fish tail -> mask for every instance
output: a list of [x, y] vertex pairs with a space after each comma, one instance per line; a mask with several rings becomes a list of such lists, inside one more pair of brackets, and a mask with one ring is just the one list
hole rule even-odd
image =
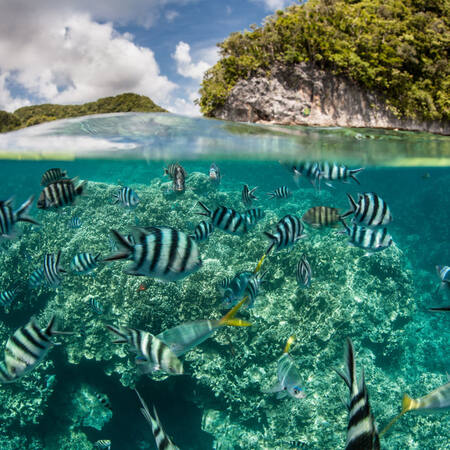
[[61, 268], [60, 264], [60, 260], [62, 251], [60, 250], [59, 250], [56, 257], [56, 263], [55, 265], [57, 272], [63, 273], [67, 273], [67, 271]]
[[285, 347], [283, 351], [283, 353], [288, 353], [292, 345], [295, 340], [295, 336], [293, 335], [291, 335], [288, 339], [286, 343]]
[[221, 318], [218, 323], [221, 327], [223, 325], [232, 326], [249, 326], [252, 324], [251, 323], [241, 319], [238, 319], [234, 318], [234, 317], [238, 311], [242, 306], [248, 299], [248, 296], [246, 296], [236, 305]]
[[350, 231], [350, 228], [342, 217], [341, 215], [339, 218], [340, 221], [343, 225], [347, 233], [351, 232]]
[[14, 214], [15, 218], [16, 221], [20, 221], [27, 222], [37, 225], [41, 225], [41, 224], [30, 217], [26, 214], [29, 209], [31, 206], [34, 199], [34, 195], [30, 196], [28, 200], [23, 203]]
[[356, 369], [354, 355], [354, 350], [352, 342], [350, 338], [347, 338], [345, 350], [344, 359], [345, 364], [344, 371], [335, 370], [338, 375], [342, 378], [348, 387], [350, 391], [352, 390], [353, 382], [355, 379], [355, 373]]
[[196, 214], [206, 216], [208, 217], [211, 217], [211, 211], [204, 203], [199, 200], [198, 203], [202, 208], [203, 208], [204, 212], [199, 212]]
[[87, 183], [86, 179], [85, 181], [81, 182], [75, 189], [76, 194], [79, 195], [83, 195], [83, 193], [87, 184]]
[[134, 247], [128, 242], [126, 238], [117, 231], [113, 229], [111, 229], [112, 236], [117, 243], [119, 248], [119, 251], [107, 257], [102, 260], [103, 262], [124, 259], [128, 258], [134, 251]]
[[273, 193], [267, 193], [267, 194], [271, 200], [272, 199], [275, 198], [275, 194]]
[[267, 254], [266, 252], [261, 258], [258, 263], [254, 271], [254, 274], [258, 273], [260, 270], [262, 266], [264, 260]]
[[343, 214], [339, 215], [339, 219], [342, 219], [350, 215], [355, 212], [357, 208], [357, 204], [349, 193], [346, 193], [347, 196], [349, 200], [350, 206], [350, 210], [346, 212]]
[[363, 168], [357, 168], [359, 169], [354, 169], [350, 170], [350, 177], [359, 185], [360, 183], [358, 179], [357, 179], [355, 175], [365, 169]]
[[268, 248], [265, 253], [265, 255], [269, 255], [269, 254], [273, 248], [276, 242], [277, 238], [272, 234], [268, 232], [264, 232], [264, 233], [272, 242]]
[[258, 199], [255, 194], [254, 194], [257, 189], [258, 189], [258, 186], [250, 190], [249, 195], [250, 196], [254, 199], [257, 200], [258, 200]]
[[117, 339], [113, 341], [114, 344], [118, 344], [127, 343], [128, 341], [128, 336], [118, 328], [108, 324], [107, 323], [106, 327], [110, 332], [120, 337], [120, 339]]

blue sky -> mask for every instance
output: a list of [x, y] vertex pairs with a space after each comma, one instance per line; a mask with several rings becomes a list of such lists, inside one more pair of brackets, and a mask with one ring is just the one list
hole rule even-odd
[[191, 115], [199, 114], [194, 103], [203, 72], [217, 60], [216, 44], [233, 32], [248, 28], [251, 23], [260, 24], [268, 14], [295, 1], [288, 0], [159, 0], [39, 0], [0, 0], [0, 109], [11, 111], [23, 105], [39, 103], [80, 103], [106, 96], [130, 91], [149, 96], [157, 103], [174, 112]]

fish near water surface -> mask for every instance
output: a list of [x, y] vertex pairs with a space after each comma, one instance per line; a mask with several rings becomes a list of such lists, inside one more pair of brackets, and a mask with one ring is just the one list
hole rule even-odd
[[301, 381], [302, 378], [299, 370], [295, 362], [289, 352], [291, 346], [295, 339], [292, 335], [287, 341], [282, 355], [278, 361], [277, 373], [278, 381], [268, 392], [271, 393], [277, 393], [276, 397], [279, 399], [288, 395], [296, 399], [301, 399], [306, 397], [306, 394], [304, 390], [301, 386], [302, 382]]
[[364, 370], [362, 370], [361, 378], [358, 383], [356, 372], [356, 366], [352, 341], [347, 338], [345, 350], [344, 363], [344, 372], [336, 371], [339, 376], [343, 379], [350, 391], [350, 396], [349, 401], [346, 405], [349, 413], [349, 421], [347, 431], [347, 437], [346, 450], [380, 450], [380, 441], [376, 423], [370, 408], [368, 393], [364, 378]]
[[184, 354], [193, 348], [199, 345], [210, 337], [220, 328], [226, 326], [249, 326], [252, 324], [244, 320], [235, 318], [236, 313], [247, 300], [247, 298], [243, 298], [240, 302], [219, 320], [200, 320], [183, 323], [170, 329], [164, 331], [156, 336], [159, 339], [169, 346], [173, 353], [178, 357]]
[[212, 163], [209, 170], [209, 178], [211, 182], [211, 183], [217, 186], [220, 184], [221, 180], [221, 173], [219, 167], [214, 163]]
[[59, 168], [51, 168], [46, 171], [42, 176], [41, 181], [41, 186], [48, 186], [48, 185], [57, 181], [61, 180], [67, 176], [67, 171], [63, 170]]
[[119, 247], [118, 252], [107, 257], [102, 261], [111, 261], [123, 259], [129, 259], [134, 262], [125, 268], [125, 273], [132, 275], [153, 277], [165, 281], [178, 281], [200, 269], [202, 262], [197, 244], [191, 237], [184, 233], [169, 227], [159, 227], [139, 228], [135, 227], [134, 232], [136, 244], [132, 244], [116, 230], [110, 230]]
[[15, 237], [14, 227], [17, 222], [27, 222], [38, 226], [41, 224], [27, 215], [28, 210], [31, 208], [34, 196], [30, 196], [17, 210], [13, 211], [13, 199], [11, 198], [5, 201], [0, 201], [0, 238], [6, 238], [10, 239]]
[[166, 373], [176, 375], [183, 374], [183, 366], [181, 362], [168, 346], [162, 341], [150, 333], [142, 330], [124, 327], [117, 328], [111, 325], [105, 325], [110, 332], [119, 338], [112, 342], [115, 344], [128, 344], [132, 351], [137, 354], [135, 361], [138, 366], [140, 373], [148, 373], [162, 370]]
[[85, 181], [76, 185], [78, 179], [77, 177], [72, 179], [65, 179], [54, 182], [45, 187], [42, 191], [37, 202], [37, 207], [44, 210], [51, 209], [57, 209], [74, 203], [77, 197], [82, 195], [87, 182]]
[[320, 177], [321, 178], [331, 181], [339, 181], [348, 182], [351, 178], [358, 184], [360, 184], [359, 180], [356, 178], [356, 174], [357, 174], [365, 168], [350, 169], [346, 166], [335, 162], [331, 163], [324, 161], [326, 162], [319, 163]]
[[171, 179], [173, 183], [173, 191], [180, 193], [185, 191], [185, 186], [186, 172], [184, 168], [178, 163], [173, 163], [168, 166], [164, 171], [165, 175], [168, 175]]
[[280, 187], [275, 189], [273, 192], [267, 193], [270, 199], [275, 199], [273, 198], [280, 199], [284, 199], [289, 198], [292, 194], [290, 190], [287, 186], [282, 186]]
[[258, 200], [258, 197], [253, 193], [259, 188], [257, 187], [250, 189], [248, 185], [244, 185], [241, 196], [242, 200], [243, 203], [245, 207], [249, 208], [254, 200]]
[[388, 205], [382, 198], [375, 193], [371, 192], [369, 193], [358, 194], [358, 201], [355, 201], [348, 192], [347, 194], [350, 204], [350, 210], [341, 215], [342, 219], [354, 213], [352, 220], [353, 222], [373, 227], [383, 226], [392, 222], [393, 218]]

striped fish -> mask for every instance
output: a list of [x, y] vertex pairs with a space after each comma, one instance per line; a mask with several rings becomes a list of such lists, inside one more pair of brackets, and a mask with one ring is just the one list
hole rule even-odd
[[0, 292], [0, 303], [4, 308], [6, 313], [9, 313], [9, 308], [11, 305], [16, 296], [18, 288], [17, 287], [13, 289]]
[[347, 406], [349, 413], [349, 421], [347, 431], [347, 437], [346, 450], [380, 450], [380, 442], [377, 427], [370, 407], [367, 389], [364, 378], [364, 370], [362, 370], [360, 381], [357, 381], [353, 343], [348, 337], [347, 342], [344, 359], [345, 366], [343, 372], [336, 371], [340, 377], [344, 380], [350, 391], [350, 398]]
[[98, 260], [100, 257], [100, 252], [95, 255], [86, 252], [82, 252], [74, 256], [71, 262], [70, 266], [72, 271], [78, 274], [87, 274], [93, 271], [98, 265]]
[[224, 279], [219, 282], [217, 286], [221, 295], [224, 295], [225, 291], [229, 286], [233, 278], [229, 277], [225, 277]]
[[74, 229], [80, 228], [82, 224], [82, 222], [80, 218], [75, 216], [68, 221], [68, 224], [69, 228]]
[[41, 186], [48, 186], [48, 185], [57, 181], [61, 180], [67, 176], [67, 172], [62, 170], [58, 168], [51, 168], [46, 171], [42, 176], [41, 181]]
[[276, 230], [273, 234], [266, 232], [263, 233], [272, 241], [266, 252], [266, 256], [270, 253], [272, 249], [279, 250], [292, 246], [300, 239], [305, 236], [303, 233], [304, 228], [302, 223], [298, 217], [291, 215], [286, 215], [277, 223]]
[[215, 331], [224, 326], [249, 326], [252, 324], [246, 321], [234, 317], [243, 304], [247, 302], [247, 298], [243, 298], [240, 302], [229, 311], [219, 320], [200, 320], [183, 323], [170, 329], [164, 331], [156, 336], [159, 339], [169, 346], [173, 353], [178, 357], [184, 354], [193, 348], [199, 345], [213, 335]]
[[296, 276], [297, 283], [302, 287], [310, 287], [312, 276], [311, 268], [309, 263], [307, 260], [305, 255], [302, 255], [302, 256], [299, 262], [298, 261]]
[[294, 180], [298, 184], [299, 177], [303, 176], [306, 178], [315, 186], [320, 176], [320, 170], [318, 162], [301, 161], [293, 163], [290, 164], [286, 164], [287, 168], [294, 174]]
[[153, 407], [153, 417], [148, 408], [148, 407], [139, 393], [135, 388], [136, 395], [137, 394], [142, 406], [141, 411], [147, 421], [151, 427], [156, 444], [157, 450], [179, 450], [179, 448], [173, 444], [173, 443], [165, 432], [162, 426], [155, 407]]
[[42, 266], [32, 272], [28, 281], [29, 286], [32, 288], [36, 288], [40, 286], [45, 280], [44, 268]]
[[243, 234], [247, 232], [252, 225], [247, 215], [243, 215], [232, 209], [222, 206], [217, 207], [213, 212], [206, 207], [200, 200], [198, 204], [203, 208], [204, 212], [199, 212], [197, 214], [209, 217], [215, 227], [231, 234]]
[[13, 199], [11, 198], [5, 201], [0, 201], [0, 238], [11, 238], [15, 237], [14, 227], [17, 222], [26, 222], [31, 223], [35, 225], [41, 225], [26, 214], [31, 206], [35, 196], [31, 196], [28, 200], [21, 205], [16, 211], [13, 211]]
[[13, 382], [24, 376], [33, 370], [45, 357], [54, 344], [49, 338], [57, 334], [72, 334], [56, 331], [56, 323], [55, 316], [53, 316], [45, 329], [42, 330], [33, 316], [25, 326], [18, 328], [13, 335], [8, 339], [5, 349], [5, 363], [0, 366], [0, 382]]
[[291, 192], [289, 188], [286, 186], [282, 186], [267, 194], [271, 199], [275, 198], [279, 199], [283, 199], [287, 198], [291, 196]]
[[354, 223], [350, 228], [342, 218], [341, 220], [349, 237], [349, 243], [357, 247], [367, 250], [369, 253], [381, 251], [389, 247], [393, 244], [392, 236], [387, 232], [387, 228], [376, 228], [374, 229], [361, 226]]
[[95, 442], [94, 447], [95, 448], [101, 450], [110, 450], [111, 448], [111, 441], [109, 440], [99, 440]]
[[335, 162], [331, 163], [327, 162], [319, 163], [320, 177], [330, 181], [339, 181], [348, 182], [349, 179], [353, 179], [357, 184], [360, 184], [359, 180], [356, 178], [356, 174], [364, 170], [364, 168], [350, 169], [346, 166]]
[[76, 199], [76, 197], [82, 195], [84, 189], [86, 184], [86, 180], [76, 186], [75, 184], [79, 178], [74, 178], [72, 179], [65, 179], [54, 182], [45, 187], [42, 191], [37, 202], [37, 207], [44, 210], [53, 208], [56, 209], [64, 206], [73, 204]]
[[448, 266], [441, 266], [437, 265], [436, 268], [437, 271], [440, 278], [442, 282], [443, 283], [447, 284], [450, 288], [450, 267]]
[[313, 227], [318, 228], [326, 226], [331, 226], [333, 227], [338, 225], [340, 217], [338, 208], [327, 207], [325, 206], [316, 206], [308, 209], [302, 217], [302, 220], [309, 225]]
[[209, 170], [209, 178], [211, 182], [212, 183], [217, 186], [220, 184], [221, 180], [221, 173], [219, 167], [214, 163], [212, 163]]
[[210, 223], [205, 221], [201, 221], [196, 227], [193, 234], [189, 236], [194, 240], [194, 241], [199, 242], [206, 240], [214, 230], [214, 226]]
[[100, 404], [106, 408], [111, 410], [112, 408], [107, 395], [106, 394], [96, 393], [95, 392], [95, 397], [96, 397]]
[[103, 313], [104, 312], [104, 308], [102, 304], [97, 300], [92, 297], [90, 298], [89, 299], [89, 304], [94, 313], [98, 314], [99, 315]]
[[112, 194], [115, 199], [114, 204], [119, 204], [125, 207], [129, 208], [133, 208], [137, 206], [140, 200], [138, 196], [134, 190], [128, 187], [123, 187], [118, 189], [116, 193]]
[[253, 200], [258, 200], [258, 199], [254, 194], [254, 193], [258, 187], [256, 187], [250, 190], [248, 185], [244, 185], [242, 192], [242, 201], [247, 208], [251, 206]]
[[173, 181], [173, 191], [180, 193], [184, 192], [185, 190], [185, 184], [186, 174], [185, 170], [181, 165], [177, 165], [175, 168], [174, 174], [172, 179]]
[[370, 193], [358, 194], [358, 201], [356, 202], [348, 192], [347, 194], [350, 204], [350, 210], [340, 216], [344, 218], [354, 213], [353, 222], [366, 225], [372, 227], [383, 226], [389, 224], [393, 219], [389, 207], [385, 201], [375, 193]]
[[242, 297], [247, 297], [248, 299], [246, 302], [247, 307], [250, 308], [254, 305], [254, 302], [259, 293], [260, 287], [264, 280], [265, 272], [261, 274], [247, 271], [243, 271], [236, 274], [234, 278], [229, 283], [227, 287], [223, 291], [223, 296], [222, 307], [229, 309], [235, 306]]
[[57, 287], [60, 283], [62, 278], [61, 275], [62, 274], [68, 273], [60, 267], [61, 250], [56, 254], [46, 254], [44, 258], [44, 262], [43, 267], [45, 280], [50, 287]]
[[294, 341], [294, 337], [290, 336], [287, 342], [282, 355], [278, 361], [277, 372], [278, 382], [267, 392], [272, 393], [277, 393], [276, 398], [282, 398], [288, 395], [296, 399], [301, 399], [306, 397], [305, 389], [301, 387], [301, 380], [302, 378], [299, 370], [295, 362], [289, 352], [290, 347]]
[[170, 163], [167, 168], [164, 169], [164, 174], [168, 176], [173, 180], [175, 176], [176, 170], [177, 172], [177, 167], [181, 167], [182, 166], [178, 163]]
[[265, 215], [264, 211], [260, 208], [251, 208], [253, 209], [246, 210], [243, 216], [245, 216], [252, 225], [256, 224], [258, 221], [262, 219]]
[[140, 373], [147, 373], [161, 370], [170, 374], [183, 374], [183, 366], [181, 362], [165, 343], [148, 332], [131, 328], [118, 328], [111, 325], [106, 325], [108, 330], [120, 338], [112, 342], [118, 344], [124, 343], [129, 345], [134, 353], [138, 353], [135, 361], [139, 368]]
[[152, 227], [148, 228], [135, 228], [136, 244], [130, 244], [126, 238], [115, 230], [110, 230], [118, 245], [119, 251], [107, 257], [103, 261], [111, 261], [123, 259], [130, 259], [134, 262], [126, 267], [125, 273], [132, 275], [139, 275], [152, 277], [167, 281], [175, 281], [180, 280], [200, 269], [202, 262], [196, 242], [186, 234], [169, 227]]

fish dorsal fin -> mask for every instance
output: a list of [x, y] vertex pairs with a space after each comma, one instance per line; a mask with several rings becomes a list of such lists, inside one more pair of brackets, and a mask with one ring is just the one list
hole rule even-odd
[[261, 258], [258, 263], [253, 273], [255, 274], [259, 272], [265, 259], [266, 255], [266, 252]]
[[249, 322], [245, 321], [241, 319], [235, 319], [234, 317], [238, 311], [242, 306], [248, 299], [248, 296], [246, 296], [236, 305], [229, 311], [218, 321], [218, 325], [220, 326], [224, 325], [235, 326], [249, 326], [252, 324]]
[[288, 353], [292, 345], [295, 340], [295, 336], [293, 335], [291, 335], [288, 339], [284, 348], [283, 353]]

